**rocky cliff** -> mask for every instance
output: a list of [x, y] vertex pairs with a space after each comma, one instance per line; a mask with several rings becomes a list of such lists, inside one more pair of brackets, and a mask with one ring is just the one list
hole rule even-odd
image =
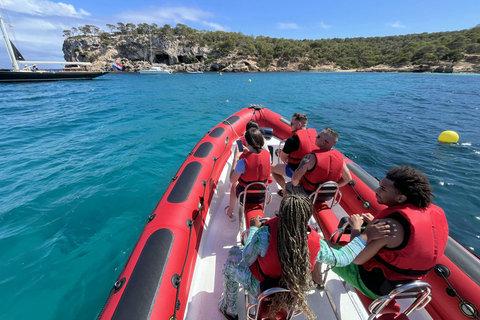
[[[268, 67], [262, 68], [257, 66], [258, 59], [252, 56], [231, 54], [227, 56], [221, 56], [212, 48], [189, 43], [180, 37], [170, 39], [158, 37], [152, 37], [151, 51], [148, 35], [105, 35], [101, 37], [90, 36], [86, 37], [74, 37], [66, 39], [62, 45], [65, 61], [93, 62], [91, 69], [112, 70], [111, 66], [113, 62], [119, 62], [124, 66], [126, 72], [137, 72], [151, 67], [150, 61], [164, 65], [175, 72], [199, 71], [206, 72], [210, 71], [233, 72], [286, 72], [305, 71], [301, 60], [295, 62], [276, 59]], [[443, 63], [424, 65], [404, 65], [394, 66], [382, 65], [361, 69], [342, 69], [332, 63], [328, 63], [314, 67], [309, 68], [309, 71], [378, 72], [423, 72], [446, 73], [480, 73], [480, 55], [465, 55], [464, 59], [455, 63]]]

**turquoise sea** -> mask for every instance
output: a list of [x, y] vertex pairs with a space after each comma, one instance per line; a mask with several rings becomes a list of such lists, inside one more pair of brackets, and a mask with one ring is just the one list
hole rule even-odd
[[[236, 111], [253, 103], [261, 104], [289, 118], [293, 112], [307, 113], [310, 127], [320, 129], [328, 125], [339, 131], [340, 139], [337, 147], [373, 175], [382, 178], [387, 170], [394, 165], [409, 164], [421, 169], [428, 175], [435, 190], [435, 202], [446, 211], [452, 237], [479, 256], [480, 249], [480, 75], [466, 75], [349, 73], [281, 73], [213, 74], [177, 74], [161, 76], [142, 76], [138, 74], [109, 74], [95, 80], [49, 83], [0, 84], [0, 320], [94, 319], [100, 311], [117, 276], [123, 267], [149, 215], [188, 153], [207, 131]], [[455, 130], [460, 136], [459, 143], [448, 145], [437, 142], [438, 135], [445, 130]]]

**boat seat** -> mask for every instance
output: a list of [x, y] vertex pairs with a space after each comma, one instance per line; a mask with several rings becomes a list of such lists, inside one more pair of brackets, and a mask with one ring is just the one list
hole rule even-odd
[[261, 182], [254, 182], [247, 185], [244, 190], [240, 193], [238, 198], [239, 208], [239, 216], [241, 220], [241, 224], [244, 220], [244, 229], [250, 229], [250, 219], [259, 215], [264, 218], [264, 211], [266, 207], [271, 201], [272, 197], [268, 189], [266, 184]]
[[331, 209], [334, 206], [341, 202], [342, 194], [337, 183], [333, 181], [328, 181], [319, 185], [315, 192], [309, 195], [314, 204], [320, 202], [320, 203], [327, 202], [331, 203], [327, 203], [327, 207]]
[[273, 136], [273, 128], [265, 127], [259, 127], [259, 130], [262, 134], [265, 140], [270, 140]]
[[[408, 319], [408, 316], [414, 311], [424, 308], [432, 299], [431, 292], [431, 286], [425, 282], [417, 280], [401, 285], [391, 291], [388, 295], [382, 296], [371, 302], [368, 309], [371, 313], [368, 320], [378, 319], [379, 320], [385, 320], [394, 319], [399, 320]], [[406, 307], [403, 312], [400, 312], [400, 308], [397, 301], [401, 299], [411, 299], [412, 301], [409, 306]], [[369, 300], [373, 300], [363, 296], [364, 303]]]
[[[351, 228], [348, 222], [348, 216], [346, 216], [341, 218], [339, 222], [336, 230], [330, 233], [329, 234], [329, 238], [331, 243], [333, 243], [337, 245], [345, 245], [349, 240], [350, 239], [345, 236], [351, 234]], [[368, 223], [364, 222], [361, 228], [362, 232], [363, 232]]]
[[247, 309], [247, 319], [252, 320], [268, 319], [287, 320], [292, 318], [301, 314], [301, 311], [297, 309], [296, 305], [289, 309], [281, 310], [274, 314], [273, 318], [268, 315], [270, 306], [272, 302], [273, 297], [277, 294], [283, 292], [289, 292], [289, 290], [284, 288], [278, 287], [273, 287], [262, 292], [257, 299], [248, 304]]

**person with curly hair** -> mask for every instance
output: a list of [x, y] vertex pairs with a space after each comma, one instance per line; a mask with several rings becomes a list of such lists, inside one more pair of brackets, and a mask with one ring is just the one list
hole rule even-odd
[[363, 214], [365, 221], [391, 221], [392, 231], [392, 237], [379, 239], [369, 242], [366, 248], [354, 259], [353, 263], [347, 266], [334, 268], [333, 271], [355, 287], [365, 295], [373, 299], [387, 294], [398, 285], [418, 279], [422, 279], [437, 262], [444, 252], [448, 237], [448, 224], [443, 210], [432, 203], [433, 192], [427, 177], [421, 172], [409, 166], [398, 166], [389, 170], [375, 192], [378, 203], [388, 206], [374, 217], [370, 214]]
[[[273, 301], [271, 311], [287, 308], [296, 303], [308, 319], [314, 319], [315, 316], [307, 304], [306, 296], [313, 284], [311, 272], [316, 261], [339, 266], [345, 266], [352, 262], [355, 257], [366, 245], [370, 241], [388, 236], [389, 232], [389, 225], [383, 222], [373, 222], [369, 224], [363, 234], [357, 236], [346, 246], [338, 250], [329, 247], [327, 243], [321, 239], [315, 229], [308, 224], [313, 211], [312, 201], [303, 194], [289, 194], [281, 202], [279, 216], [269, 219], [262, 227], [258, 216], [251, 219], [249, 236], [243, 249], [236, 246], [231, 248], [226, 262], [222, 271], [224, 278], [224, 291], [218, 307], [227, 319], [238, 319], [237, 298], [240, 283], [250, 294], [257, 296], [260, 284], [266, 282], [270, 286], [284, 286], [290, 290]], [[349, 220], [352, 226], [352, 230], [358, 235], [363, 221], [359, 215], [352, 215]]]

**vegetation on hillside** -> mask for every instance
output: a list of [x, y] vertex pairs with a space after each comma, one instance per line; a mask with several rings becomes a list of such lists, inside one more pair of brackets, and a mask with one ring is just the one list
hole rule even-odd
[[65, 37], [86, 36], [100, 36], [106, 44], [110, 35], [146, 35], [151, 30], [152, 36], [170, 39], [178, 38], [186, 46], [198, 45], [203, 46], [207, 45], [222, 56], [230, 54], [254, 56], [258, 58], [258, 66], [263, 67], [267, 66], [275, 60], [300, 63], [301, 68], [307, 70], [318, 65], [333, 63], [343, 68], [363, 68], [383, 64], [395, 66], [407, 64], [435, 64], [439, 62], [456, 62], [464, 58], [464, 54], [480, 54], [480, 24], [470, 29], [458, 31], [414, 34], [397, 36], [339, 39], [341, 38], [313, 40], [298, 40], [260, 36], [245, 35], [240, 32], [232, 32], [197, 30], [182, 24], [177, 24], [174, 28], [167, 24], [160, 28], [155, 24], [142, 23], [137, 25], [130, 23], [125, 24], [120, 22], [115, 25], [110, 24], [106, 25], [110, 32], [106, 32], [95, 26], [89, 25], [62, 31]]

